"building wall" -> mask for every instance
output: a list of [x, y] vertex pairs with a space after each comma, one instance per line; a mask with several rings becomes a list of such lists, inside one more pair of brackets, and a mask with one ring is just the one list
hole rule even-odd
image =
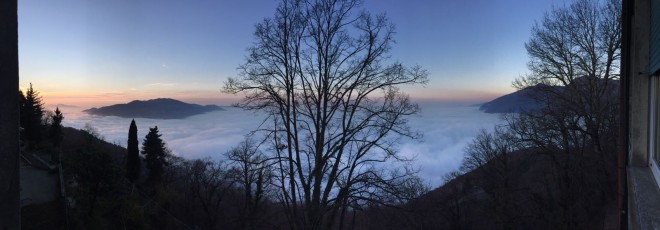
[[627, 94], [621, 94], [624, 98], [623, 103], [627, 102], [628, 109], [622, 116], [628, 116], [628, 124], [627, 135], [629, 144], [627, 153], [628, 163], [626, 172], [627, 176], [625, 180], [627, 197], [627, 216], [621, 219], [627, 219], [627, 225], [621, 225], [621, 229], [660, 229], [660, 190], [650, 167], [650, 148], [653, 140], [649, 140], [649, 134], [653, 125], [649, 120], [650, 96], [651, 75], [649, 66], [650, 62], [651, 2], [656, 0], [623, 0], [624, 6], [624, 23], [622, 51], [622, 82], [627, 83]]
[[629, 138], [630, 142], [629, 151], [629, 158], [631, 166], [648, 166], [649, 162], [648, 152], [649, 114], [649, 90], [650, 74], [648, 70], [649, 62], [650, 16], [650, 0], [638, 0], [634, 2], [634, 11], [632, 17], [632, 34], [630, 48], [630, 70], [628, 74], [630, 86], [629, 91], [629, 103], [630, 107], [629, 116]]
[[20, 229], [19, 182], [19, 117], [18, 94], [18, 45], [17, 0], [8, 0], [6, 1], [0, 1], [0, 229]]

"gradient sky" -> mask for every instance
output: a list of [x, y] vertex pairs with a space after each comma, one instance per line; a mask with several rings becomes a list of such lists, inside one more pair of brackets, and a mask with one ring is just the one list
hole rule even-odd
[[[246, 50], [253, 42], [254, 25], [266, 17], [272, 16], [278, 0], [111, 0], [59, 0], [55, 1], [19, 0], [19, 30], [20, 86], [25, 89], [30, 81], [48, 104], [72, 104], [82, 106], [106, 105], [138, 99], [169, 97], [191, 102], [210, 104], [225, 104], [237, 98], [220, 92], [223, 80], [238, 74], [237, 67], [245, 61]], [[535, 20], [539, 20], [554, 5], [565, 3], [561, 0], [365, 0], [364, 8], [373, 13], [386, 13], [397, 28], [396, 43], [391, 53], [392, 59], [411, 65], [419, 64], [430, 71], [430, 82], [427, 86], [408, 89], [413, 98], [471, 102], [485, 101], [513, 91], [510, 84], [513, 79], [527, 72], [526, 65], [528, 59], [524, 46]]]

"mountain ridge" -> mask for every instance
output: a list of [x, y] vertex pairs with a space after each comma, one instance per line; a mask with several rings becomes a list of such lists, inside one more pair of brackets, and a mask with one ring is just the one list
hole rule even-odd
[[534, 111], [542, 108], [547, 105], [542, 101], [546, 101], [544, 94], [551, 92], [558, 94], [564, 94], [566, 91], [566, 87], [572, 87], [572, 90], [583, 90], [591, 84], [594, 84], [598, 87], [607, 87], [610, 91], [615, 92], [618, 90], [619, 80], [615, 79], [596, 79], [592, 77], [584, 76], [579, 78], [574, 79], [569, 86], [551, 86], [543, 84], [539, 84], [521, 89], [512, 93], [504, 95], [478, 106], [480, 110], [486, 113], [520, 113]]
[[116, 116], [126, 118], [140, 118], [163, 119], [182, 119], [191, 116], [208, 112], [224, 110], [222, 107], [215, 105], [202, 105], [187, 103], [177, 100], [169, 98], [155, 98], [157, 99], [143, 100], [134, 100], [128, 103], [122, 104], [117, 104], [96, 108], [96, 107], [85, 110], [82, 111], [88, 114], [100, 116]]
[[527, 111], [530, 111], [542, 108], [544, 104], [538, 100], [534, 99], [535, 95], [539, 93], [538, 89], [541, 87], [549, 87], [541, 84], [529, 87], [501, 96], [483, 104], [479, 105], [479, 110], [480, 110], [486, 113], [519, 113]]

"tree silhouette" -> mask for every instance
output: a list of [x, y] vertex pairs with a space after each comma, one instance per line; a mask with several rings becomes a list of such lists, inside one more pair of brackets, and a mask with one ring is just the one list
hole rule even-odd
[[23, 90], [19, 90], [19, 107], [21, 112], [23, 111], [23, 107], [26, 100], [25, 94], [21, 91]]
[[25, 135], [25, 139], [30, 142], [30, 146], [32, 147], [41, 140], [42, 121], [42, 117], [44, 113], [43, 105], [42, 100], [38, 92], [34, 90], [30, 82], [30, 86], [27, 91], [23, 105], [20, 107], [22, 108], [20, 116], [21, 116], [21, 126], [23, 127]]
[[272, 183], [272, 179], [273, 171], [264, 155], [258, 149], [257, 143], [251, 138], [246, 139], [226, 153], [227, 159], [233, 163], [231, 170], [235, 180], [243, 191], [244, 195], [243, 207], [239, 211], [241, 216], [239, 222], [243, 229], [255, 229], [262, 221], [266, 199], [266, 194]]
[[135, 122], [133, 118], [130, 125], [128, 136], [127, 150], [126, 171], [126, 176], [129, 181], [133, 183], [139, 179], [140, 173], [140, 166], [139, 145], [137, 133], [137, 127]]
[[64, 118], [63, 114], [61, 112], [57, 106], [56, 109], [54, 113], [51, 117], [52, 122], [50, 128], [50, 138], [52, 143], [54, 147], [59, 147], [60, 144], [62, 140], [62, 125], [61, 123]]
[[[226, 204], [223, 208], [223, 204], [228, 197], [232, 199], [231, 194], [234, 188], [235, 181], [230, 178], [232, 174], [227, 172], [227, 167], [219, 162], [215, 162], [205, 159], [200, 159], [192, 161], [187, 161], [185, 169], [181, 171], [184, 176], [185, 194], [189, 195], [191, 199], [187, 201], [189, 207], [193, 207], [198, 206], [197, 210], [202, 210], [194, 217], [199, 219], [204, 229], [217, 229], [218, 224], [224, 221], [222, 217], [223, 211], [228, 212]], [[238, 209], [235, 205], [233, 208]]]
[[[271, 121], [268, 134], [273, 146], [270, 158], [279, 161], [274, 163], [281, 201], [287, 209], [286, 213], [293, 228], [308, 229], [332, 229], [335, 223], [342, 225], [350, 206], [365, 203], [378, 204], [403, 199], [400, 186], [414, 180], [414, 170], [396, 167], [395, 162], [405, 160], [396, 151], [397, 142], [403, 137], [418, 138], [419, 134], [408, 127], [406, 120], [408, 116], [418, 113], [419, 107], [410, 101], [408, 96], [399, 90], [399, 86], [427, 83], [427, 71], [419, 67], [408, 68], [399, 63], [389, 61], [389, 52], [393, 43], [394, 27], [384, 15], [374, 16], [366, 12], [357, 13], [361, 0], [336, 0], [286, 1], [281, 2], [273, 18], [268, 18], [256, 25], [255, 41], [245, 64], [239, 67], [241, 74], [239, 78], [231, 78], [225, 83], [224, 92], [245, 93], [246, 97], [238, 106], [247, 109], [260, 109], [269, 113]], [[389, 167], [379, 167], [385, 163]]]
[[56, 109], [54, 113], [51, 117], [51, 123], [49, 131], [49, 136], [55, 150], [51, 156], [51, 160], [55, 162], [59, 161], [59, 148], [63, 138], [62, 129], [62, 125], [61, 123], [64, 118], [63, 114], [61, 112], [57, 106]]
[[69, 154], [65, 155], [64, 161], [66, 161], [68, 169], [75, 175], [76, 181], [79, 185], [76, 202], [80, 207], [80, 211], [86, 210], [86, 217], [92, 217], [97, 209], [97, 207], [103, 205], [99, 200], [106, 195], [116, 193], [117, 186], [120, 184], [121, 174], [118, 165], [113, 161], [111, 153], [105, 148], [103, 148], [104, 142], [95, 131], [93, 127], [88, 125], [84, 130], [84, 143], [77, 149]]
[[[520, 141], [509, 130], [504, 127], [496, 126], [492, 132], [482, 130], [466, 148], [464, 158], [460, 169], [465, 173], [473, 171], [478, 171], [480, 179], [472, 182], [477, 186], [488, 196], [484, 203], [492, 218], [496, 219], [500, 229], [516, 229], [516, 223], [523, 215], [518, 211], [522, 209], [520, 204], [523, 197], [519, 192], [521, 190], [520, 186], [515, 179], [521, 167], [527, 167], [512, 161], [511, 154], [521, 149]], [[518, 155], [517, 159], [523, 158], [523, 155]]]
[[148, 176], [147, 181], [153, 183], [157, 183], [161, 182], [164, 169], [166, 163], [166, 150], [165, 145], [161, 138], [157, 126], [153, 127], [155, 128], [150, 128], [149, 133], [145, 137], [142, 147], [142, 153], [145, 157], [145, 163], [148, 170]]
[[[541, 207], [535, 217], [543, 220], [559, 229], [580, 229], [579, 224], [586, 222], [585, 217], [597, 212], [604, 201], [615, 197], [616, 142], [617, 134], [618, 87], [621, 39], [621, 2], [617, 0], [598, 1], [584, 0], [577, 0], [566, 6], [554, 8], [546, 14], [542, 20], [534, 25], [530, 39], [525, 45], [529, 58], [528, 67], [531, 73], [520, 78], [513, 82], [514, 86], [520, 89], [533, 87], [535, 91], [532, 97], [545, 106], [537, 111], [528, 111], [515, 116], [506, 117], [508, 132], [527, 152], [535, 153], [548, 162], [550, 170], [545, 176], [543, 184], [545, 191], [535, 191], [532, 195], [537, 206]], [[510, 195], [512, 191], [506, 191], [504, 195]]]

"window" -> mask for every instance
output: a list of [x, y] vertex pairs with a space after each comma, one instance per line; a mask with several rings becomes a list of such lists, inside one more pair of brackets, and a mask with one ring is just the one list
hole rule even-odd
[[660, 68], [660, 1], [653, 0], [655, 1], [651, 1], [651, 22], [650, 35], [649, 66], [649, 71], [652, 73], [657, 72]]
[[649, 162], [651, 170], [652, 170], [658, 186], [660, 186], [660, 75], [655, 75], [650, 78], [649, 107], [649, 128], [650, 126], [649, 135]]

